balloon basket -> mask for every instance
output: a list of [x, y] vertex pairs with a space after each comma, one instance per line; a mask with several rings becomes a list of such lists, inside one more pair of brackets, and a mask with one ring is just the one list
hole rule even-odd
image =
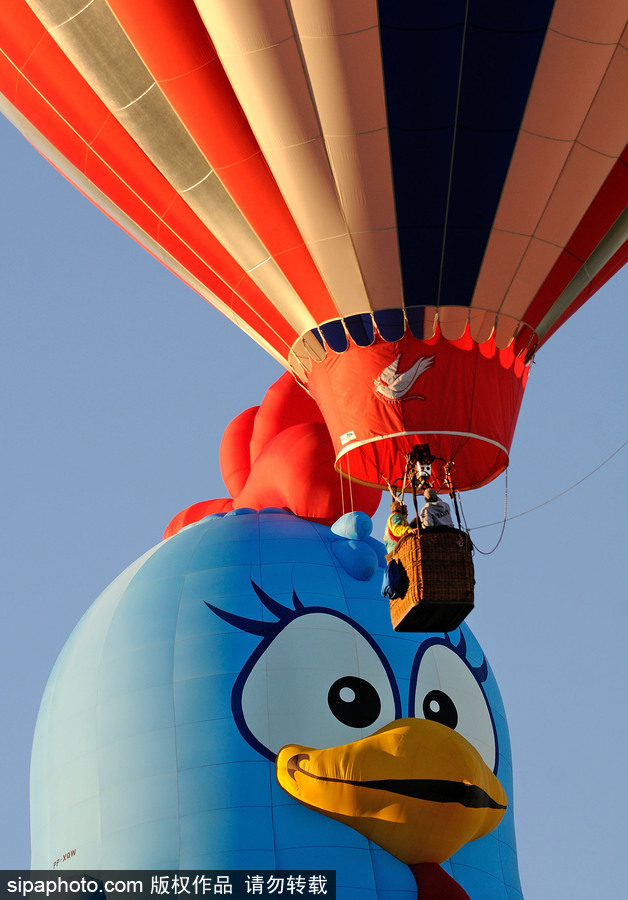
[[411, 534], [401, 539], [392, 555], [403, 567], [407, 575], [409, 586], [404, 596], [390, 601], [390, 612], [394, 630], [398, 632], [447, 632], [456, 629], [474, 607], [474, 571], [472, 557], [472, 546], [469, 536], [463, 531], [442, 532]]

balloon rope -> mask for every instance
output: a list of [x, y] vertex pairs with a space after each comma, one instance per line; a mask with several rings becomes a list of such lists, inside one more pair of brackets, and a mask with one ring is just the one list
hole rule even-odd
[[379, 466], [375, 450], [374, 445], [365, 444], [361, 449], [361, 453], [370, 463], [380, 479], [383, 480], [386, 484], [391, 496], [394, 500], [398, 499], [391, 484]]
[[[508, 520], [507, 512], [508, 500], [508, 470], [506, 467], [505, 474], [504, 512], [503, 519], [501, 523], [502, 527], [499, 537], [494, 547], [488, 551], [483, 551], [472, 541], [473, 548], [478, 551], [481, 555], [492, 555], [498, 548], [504, 536], [506, 523]], [[470, 530], [468, 526], [462, 505], [460, 501], [460, 506], [466, 530], [468, 534]]]
[[378, 472], [378, 475], [384, 480], [386, 484], [390, 494], [393, 500], [398, 500], [397, 496], [390, 482], [382, 472]]
[[340, 483], [341, 503], [342, 515], [344, 516], [346, 511], [345, 508], [345, 504], [344, 481], [342, 473], [340, 469], [338, 469], [338, 475]]
[[347, 454], [347, 460], [346, 458], [347, 466], [347, 470], [349, 485], [350, 507], [350, 511], [354, 513], [354, 503], [352, 489], [352, 483], [350, 471], [350, 456], [351, 455]]
[[[535, 511], [548, 504], [553, 502], [580, 485], [604, 466], [628, 445], [628, 441], [624, 441], [611, 455], [592, 470], [573, 484], [547, 500], [520, 513], [508, 517], [507, 522]], [[477, 530], [493, 526], [501, 523], [497, 522], [493, 522], [484, 525], [474, 526], [472, 530]]]

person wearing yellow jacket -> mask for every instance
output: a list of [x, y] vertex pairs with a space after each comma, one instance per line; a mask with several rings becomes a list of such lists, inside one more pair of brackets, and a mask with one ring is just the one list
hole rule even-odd
[[400, 500], [396, 500], [391, 503], [391, 513], [388, 518], [383, 539], [387, 554], [392, 552], [401, 538], [413, 530], [408, 523], [407, 518], [407, 508]]

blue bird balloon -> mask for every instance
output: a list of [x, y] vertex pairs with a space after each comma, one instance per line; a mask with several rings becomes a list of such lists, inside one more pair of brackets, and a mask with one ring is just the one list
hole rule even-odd
[[397, 634], [392, 630], [387, 602], [380, 594], [384, 547], [370, 536], [371, 520], [360, 512], [343, 517], [330, 529], [279, 510], [239, 510], [202, 519], [149, 551], [108, 586], [83, 617], [59, 657], [42, 700], [33, 746], [31, 791], [32, 868], [106, 869], [335, 871], [338, 900], [406, 900], [467, 897], [471, 900], [515, 900], [522, 897], [517, 868], [512, 807], [512, 773], [507, 725], [497, 684], [478, 642], [465, 624], [450, 634]]

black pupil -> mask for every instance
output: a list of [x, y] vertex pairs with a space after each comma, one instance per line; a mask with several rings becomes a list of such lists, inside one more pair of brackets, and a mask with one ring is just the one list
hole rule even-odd
[[373, 724], [379, 716], [381, 711], [381, 703], [378, 693], [370, 683], [356, 676], [346, 676], [337, 680], [330, 688], [328, 694], [328, 706], [336, 718], [345, 725], [358, 728], [367, 727]]
[[423, 703], [423, 713], [425, 718], [438, 722], [455, 730], [458, 720], [458, 714], [455, 705], [449, 696], [441, 690], [431, 690], [425, 697]]

